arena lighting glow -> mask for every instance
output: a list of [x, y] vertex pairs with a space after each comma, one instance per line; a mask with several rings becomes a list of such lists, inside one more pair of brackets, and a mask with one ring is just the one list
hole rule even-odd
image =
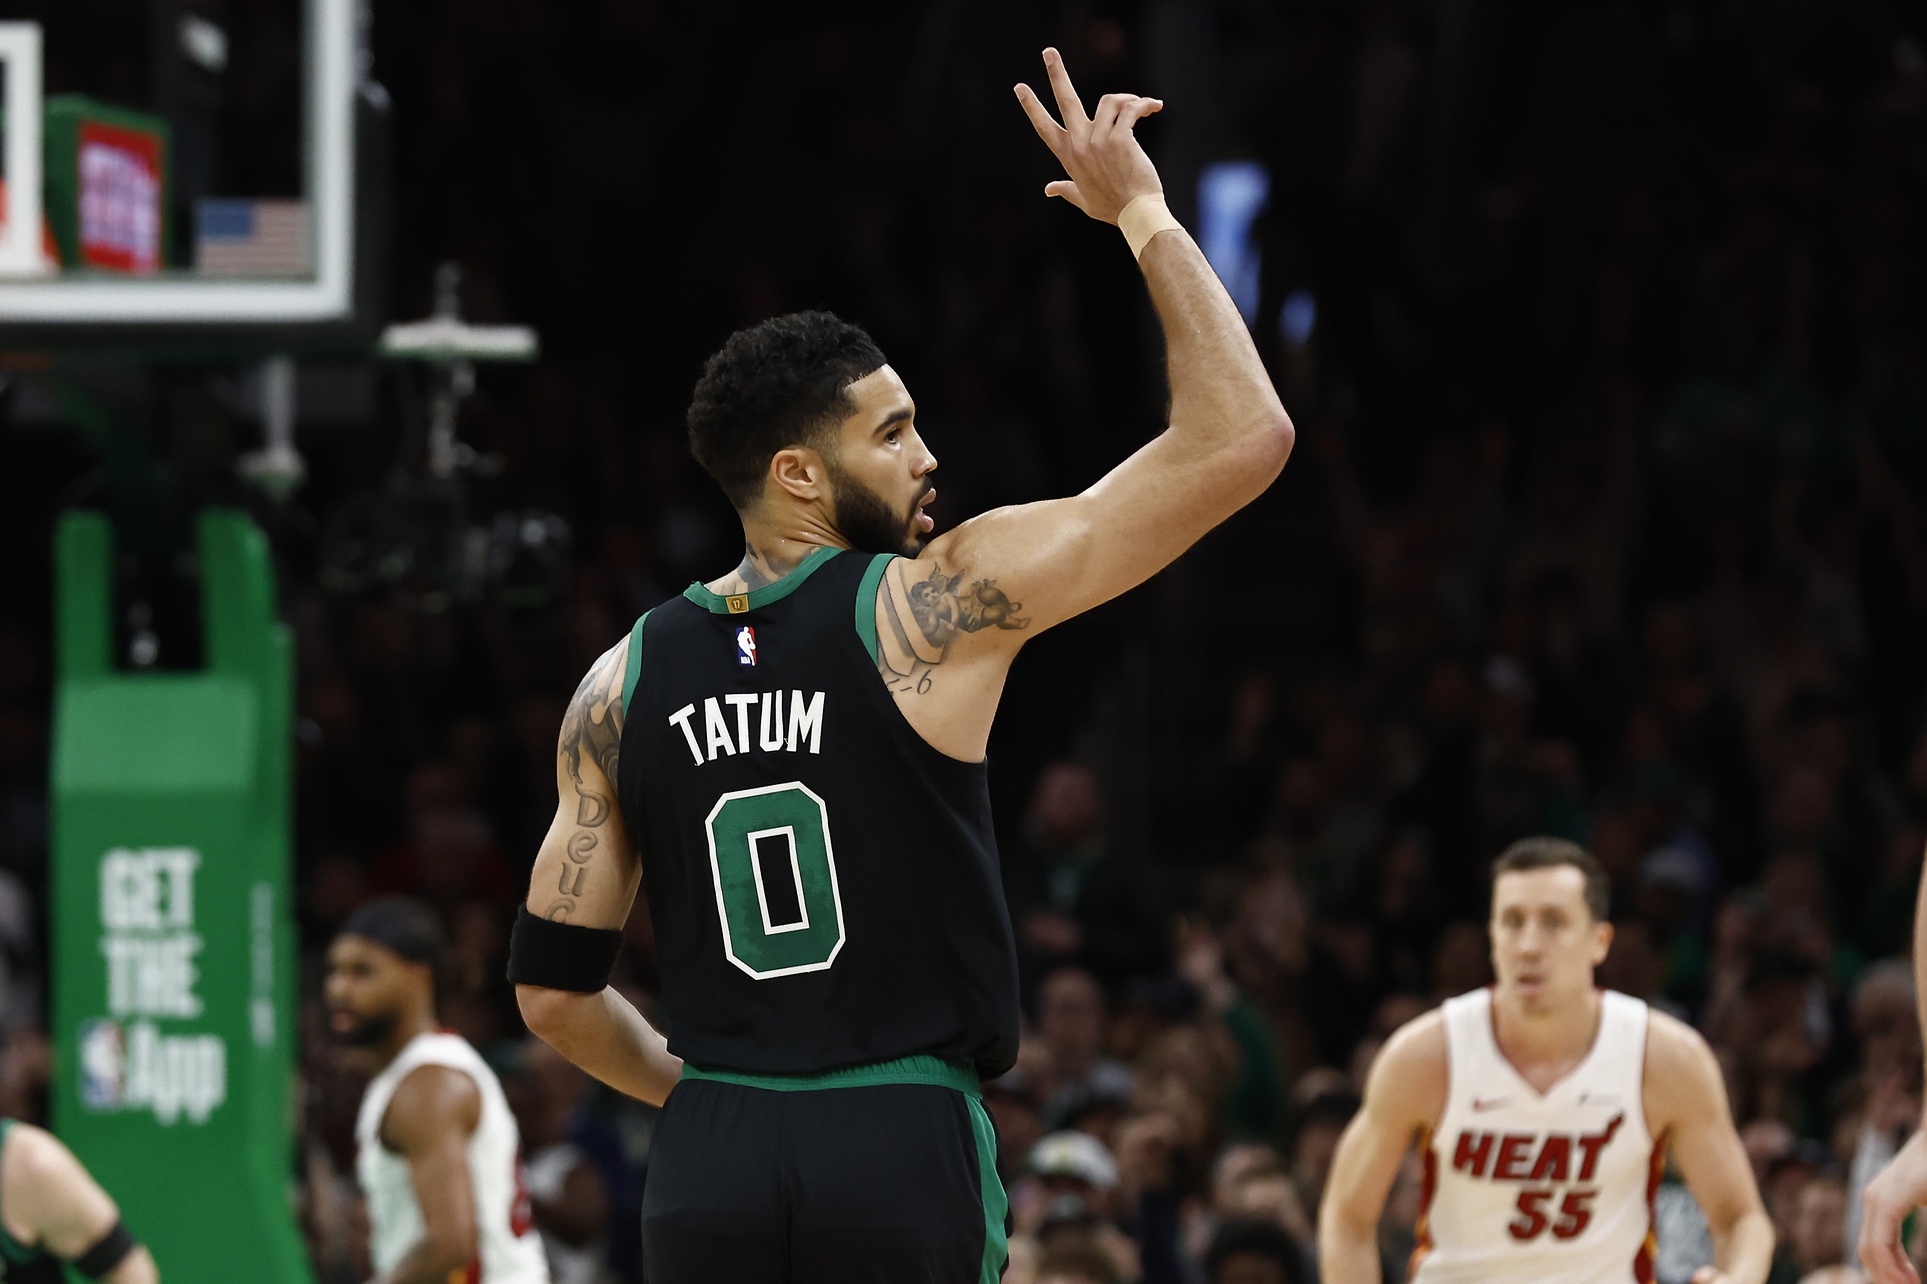
[[1309, 290], [1303, 288], [1290, 292], [1281, 308], [1279, 318], [1280, 335], [1293, 347], [1304, 347], [1314, 331], [1316, 324], [1317, 307], [1315, 297]]
[[[0, 279], [0, 323], [42, 322], [143, 323], [320, 323], [347, 318], [353, 304], [356, 66], [356, 0], [309, 0], [302, 96], [306, 144], [304, 194], [313, 211], [314, 276], [306, 280], [212, 280], [169, 274], [141, 279], [69, 275]], [[27, 132], [39, 133], [40, 32], [37, 23], [0, 23], [0, 60], [4, 60], [8, 109], [7, 148], [10, 207], [17, 210], [20, 187], [10, 180], [29, 178], [26, 167], [38, 171], [39, 146], [24, 147]], [[25, 261], [11, 218], [0, 245], [0, 264]], [[37, 171], [26, 191], [40, 191]]]
[[1267, 168], [1256, 161], [1232, 161], [1207, 164], [1200, 174], [1198, 189], [1198, 243], [1248, 325], [1256, 321], [1260, 289], [1260, 251], [1250, 238], [1253, 224], [1268, 202], [1270, 180]]

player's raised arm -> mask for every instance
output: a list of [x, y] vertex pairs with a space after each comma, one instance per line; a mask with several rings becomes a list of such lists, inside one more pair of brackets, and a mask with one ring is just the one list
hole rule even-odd
[[[1195, 242], [1165, 211], [1159, 175], [1132, 133], [1138, 120], [1161, 109], [1161, 101], [1127, 94], [1105, 95], [1087, 116], [1058, 53], [1046, 49], [1045, 61], [1061, 125], [1027, 85], [1015, 90], [1026, 114], [1069, 177], [1046, 188], [1101, 222], [1119, 224], [1132, 239], [1164, 331], [1171, 398], [1168, 428], [1080, 496], [988, 512], [932, 543], [920, 559], [961, 577], [959, 600], [966, 611], [995, 614], [1000, 604], [1019, 603], [1028, 631], [988, 627], [976, 635], [1004, 646], [1091, 608], [1141, 583], [1266, 489], [1281, 471], [1293, 444], [1293, 429], [1247, 331], [1244, 321]], [[994, 584], [989, 600], [976, 596], [979, 581]]]
[[1763, 1284], [1772, 1266], [1775, 1235], [1753, 1179], [1752, 1170], [1734, 1126], [1718, 1064], [1703, 1038], [1688, 1026], [1656, 1010], [1649, 1017], [1644, 1081], [1650, 1132], [1669, 1141], [1674, 1160], [1704, 1214], [1713, 1237], [1717, 1266], [1703, 1267], [1692, 1276], [1694, 1284]]
[[[1858, 1247], [1859, 1259], [1876, 1284], [1918, 1284], [1919, 1276], [1900, 1241], [1902, 1223], [1913, 1209], [1927, 1203], [1927, 1134], [1917, 1130], [1883, 1171], [1867, 1187], [1862, 1196], [1863, 1216]], [[1924, 865], [1917, 901], [1914, 929], [1914, 959], [1917, 1002], [1921, 1013], [1921, 1028], [1927, 1032], [1927, 865]]]
[[640, 856], [616, 802], [615, 780], [622, 731], [627, 645], [619, 642], [595, 662], [573, 697], [564, 718], [557, 751], [558, 808], [532, 868], [530, 892], [516, 923], [510, 969], [522, 1014], [531, 1031], [592, 1076], [639, 1099], [660, 1105], [677, 1080], [681, 1062], [667, 1052], [664, 1038], [607, 982], [641, 878]]
[[1382, 1277], [1376, 1230], [1389, 1192], [1406, 1153], [1444, 1113], [1449, 1054], [1442, 1015], [1435, 1010], [1409, 1022], [1387, 1042], [1372, 1066], [1362, 1106], [1344, 1131], [1337, 1148], [1318, 1217], [1319, 1276], [1323, 1284], [1378, 1284]]

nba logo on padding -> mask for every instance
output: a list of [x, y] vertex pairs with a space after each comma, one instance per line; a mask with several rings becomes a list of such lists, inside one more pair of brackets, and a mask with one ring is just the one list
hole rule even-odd
[[757, 643], [754, 628], [746, 625], [738, 628], [736, 632], [736, 642], [739, 666], [754, 667], [757, 663]]

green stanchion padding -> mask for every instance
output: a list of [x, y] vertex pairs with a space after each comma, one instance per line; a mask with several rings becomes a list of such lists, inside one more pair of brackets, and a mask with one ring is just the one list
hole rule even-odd
[[207, 667], [201, 672], [125, 673], [112, 666], [112, 534], [99, 513], [64, 516], [56, 541], [58, 676], [51, 785], [55, 1082], [52, 1110], [55, 1129], [117, 1199], [130, 1230], [148, 1244], [167, 1280], [306, 1284], [312, 1277], [294, 1215], [296, 962], [289, 894], [292, 641], [275, 615], [270, 561], [262, 534], [239, 512], [209, 511], [199, 523]]

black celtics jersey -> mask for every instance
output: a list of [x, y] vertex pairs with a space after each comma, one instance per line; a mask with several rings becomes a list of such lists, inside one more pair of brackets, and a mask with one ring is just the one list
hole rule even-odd
[[972, 1061], [986, 1078], [1009, 1069], [1018, 1048], [1018, 1000], [1013, 935], [1000, 881], [984, 765], [960, 762], [930, 747], [903, 717], [876, 670], [873, 610], [878, 581], [889, 558], [823, 549], [775, 584], [727, 598], [698, 585], [647, 613], [632, 632], [618, 786], [621, 808], [641, 851], [663, 979], [662, 1007], [670, 1051], [701, 1068], [803, 1075], [920, 1053]]

